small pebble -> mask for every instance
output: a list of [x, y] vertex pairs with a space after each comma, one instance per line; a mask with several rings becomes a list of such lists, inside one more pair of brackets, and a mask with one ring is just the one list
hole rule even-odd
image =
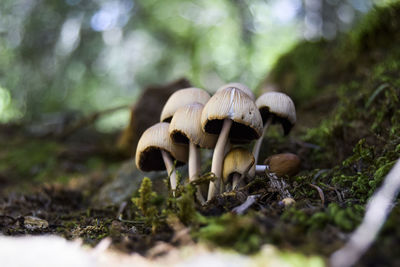
[[279, 204], [280, 205], [286, 207], [288, 207], [294, 204], [295, 204], [296, 201], [292, 198], [288, 197], [290, 198], [285, 198], [280, 201]]
[[48, 228], [49, 224], [46, 220], [38, 218], [39, 217], [29, 216], [25, 216], [24, 219], [24, 227], [30, 230], [32, 230]]

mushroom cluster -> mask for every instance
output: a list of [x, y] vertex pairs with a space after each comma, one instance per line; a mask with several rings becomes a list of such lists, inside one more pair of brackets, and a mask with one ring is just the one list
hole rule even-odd
[[[139, 141], [136, 152], [136, 165], [141, 171], [167, 170], [173, 195], [175, 195], [177, 187], [177, 181], [175, 167], [188, 162], [189, 181], [196, 181], [201, 175], [201, 156], [200, 149], [214, 149], [212, 159], [211, 172], [215, 175], [216, 179], [210, 182], [206, 198], [198, 185], [196, 197], [202, 203], [227, 190], [234, 190], [253, 177], [257, 173], [262, 172], [267, 168], [262, 165], [256, 165], [264, 133], [270, 124], [282, 124], [286, 136], [296, 122], [295, 108], [293, 102], [286, 94], [273, 92], [263, 94], [256, 100], [251, 90], [243, 84], [237, 83], [231, 83], [220, 87], [212, 97], [206, 90], [195, 88], [188, 88], [179, 90], [172, 94], [166, 103], [160, 115], [160, 123], [155, 124], [144, 132]], [[252, 153], [243, 147], [233, 147], [238, 144], [248, 144], [254, 140], [256, 140]]]

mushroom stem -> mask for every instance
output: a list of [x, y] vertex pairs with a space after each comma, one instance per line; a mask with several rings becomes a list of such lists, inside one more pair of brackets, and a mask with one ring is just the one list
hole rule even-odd
[[231, 149], [232, 147], [232, 145], [229, 139], [226, 141], [226, 143], [224, 151], [224, 158]]
[[240, 180], [241, 176], [242, 175], [238, 173], [234, 173], [232, 179], [232, 188], [233, 190], [236, 189], [237, 186]]
[[272, 120], [271, 116], [267, 121], [263, 128], [263, 129], [262, 133], [260, 137], [256, 142], [253, 149], [253, 153], [255, 160], [255, 164], [257, 164], [260, 150], [264, 135], [264, 134], [268, 128], [272, 121]]
[[[201, 163], [200, 151], [194, 143], [190, 142], [189, 147], [189, 157], [188, 161], [189, 169], [189, 181], [193, 181], [199, 178], [200, 169]], [[196, 196], [200, 203], [203, 204], [205, 203], [205, 200], [201, 192], [201, 189], [199, 185], [196, 186], [197, 189]]]
[[[226, 142], [223, 155], [224, 158], [231, 149], [232, 147], [232, 145], [229, 139]], [[226, 191], [226, 189], [223, 183], [221, 183], [219, 189], [220, 187], [219, 193], [221, 194]]]
[[199, 169], [198, 169], [200, 157], [199, 152], [200, 152], [196, 145], [191, 142], [190, 141], [189, 148], [189, 157], [188, 161], [189, 169], [189, 181], [193, 181], [197, 179], [198, 179]]
[[216, 144], [213, 155], [212, 162], [211, 171], [217, 178], [218, 179], [214, 182], [210, 182], [207, 200], [209, 201], [215, 195], [216, 191], [216, 190], [220, 185], [221, 187], [222, 171], [222, 165], [224, 157], [224, 152], [229, 133], [232, 125], [232, 120], [230, 119], [224, 119], [223, 125]]
[[255, 170], [254, 164], [250, 166], [249, 167], [249, 168], [239, 176], [238, 176], [237, 180], [236, 184], [237, 183], [235, 187], [232, 188], [232, 190], [237, 190], [241, 184], [244, 179], [245, 179], [248, 174], [250, 174], [249, 171], [251, 170]]
[[166, 151], [162, 150], [161, 151], [161, 152], [164, 162], [167, 172], [170, 178], [170, 182], [173, 195], [175, 198], [175, 193], [177, 186], [177, 180], [173, 162], [170, 156]]
[[256, 165], [255, 169], [255, 173], [258, 175], [260, 175], [264, 174], [267, 167], [267, 165]]

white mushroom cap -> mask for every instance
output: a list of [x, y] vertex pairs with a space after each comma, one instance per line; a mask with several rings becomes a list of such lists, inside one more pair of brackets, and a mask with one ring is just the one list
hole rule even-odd
[[284, 129], [285, 135], [288, 134], [296, 122], [296, 113], [295, 106], [293, 102], [290, 97], [283, 93], [279, 92], [267, 92], [262, 95], [256, 100], [256, 104], [261, 114], [264, 124], [272, 116], [272, 123], [280, 123]]
[[223, 90], [221, 90], [211, 97], [203, 109], [201, 120], [202, 127], [204, 131], [213, 134], [219, 134], [221, 130], [224, 119], [231, 119], [233, 123], [229, 134], [229, 138], [243, 141], [244, 142], [248, 142], [261, 136], [263, 127], [261, 115], [254, 102], [249, 96], [242, 91], [234, 87], [228, 87]]
[[188, 88], [182, 89], [177, 91], [170, 96], [163, 108], [160, 118], [160, 122], [170, 122], [173, 116], [177, 109], [188, 104], [195, 102], [201, 103], [201, 104], [205, 105], [210, 98], [210, 94], [203, 89], [195, 88]]
[[145, 132], [144, 132], [139, 140], [136, 151], [136, 158], [135, 156], [136, 166], [142, 171], [165, 170], [165, 165], [161, 154], [161, 150], [168, 152], [172, 158], [177, 160], [177, 166], [181, 165], [187, 162], [188, 156], [188, 151], [187, 146], [179, 145], [175, 144], [170, 137], [168, 130], [169, 128], [169, 123], [158, 123], [147, 129]]
[[203, 132], [201, 126], [201, 116], [203, 109], [204, 105], [200, 103], [196, 102], [184, 106], [179, 108], [175, 113], [171, 121], [169, 128], [169, 132], [172, 139], [175, 143], [180, 143], [187, 144], [190, 142], [203, 148], [214, 148], [217, 140], [218, 136]]
[[215, 92], [218, 92], [230, 87], [236, 88], [242, 91], [248, 95], [253, 101], [255, 101], [255, 97], [253, 92], [245, 85], [240, 83], [229, 83], [227, 84], [222, 86]]
[[243, 174], [246, 172], [248, 172], [253, 165], [255, 161], [253, 154], [251, 152], [244, 148], [235, 148], [228, 152], [228, 153], [225, 157], [223, 165], [223, 180], [225, 184], [229, 182], [229, 180], [234, 173]]

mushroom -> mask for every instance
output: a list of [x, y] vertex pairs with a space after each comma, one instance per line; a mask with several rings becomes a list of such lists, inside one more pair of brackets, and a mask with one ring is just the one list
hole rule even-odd
[[264, 134], [268, 128], [271, 123], [273, 124], [280, 123], [284, 130], [284, 134], [287, 135], [296, 122], [296, 115], [295, 106], [293, 102], [290, 97], [283, 93], [277, 92], [267, 92], [262, 95], [256, 100], [256, 104], [261, 114], [264, 126], [261, 137], [257, 140], [254, 146], [253, 151], [253, 156], [254, 154], [256, 165], [257, 163], [259, 154]]
[[[200, 172], [201, 164], [200, 151], [197, 147], [206, 148], [214, 148], [217, 140], [217, 136], [203, 132], [201, 126], [201, 116], [204, 105], [200, 103], [196, 102], [181, 107], [175, 111], [169, 127], [169, 134], [174, 142], [180, 144], [189, 144], [189, 157], [188, 161], [189, 169], [189, 180], [192, 181], [198, 179]], [[202, 196], [200, 188], [198, 187], [197, 195], [200, 202], [204, 203], [204, 197]]]
[[253, 165], [255, 161], [254, 162], [254, 157], [251, 152], [244, 148], [234, 148], [226, 155], [224, 160], [223, 167], [223, 181], [225, 185], [231, 182], [232, 184], [232, 189], [235, 189], [238, 184], [247, 173]]
[[300, 159], [297, 155], [290, 153], [283, 153], [279, 154], [273, 155], [265, 159], [264, 164], [266, 165], [256, 165], [256, 173], [261, 174], [259, 173], [264, 173], [268, 165], [268, 172], [275, 173], [277, 177], [282, 177], [286, 176], [291, 177], [295, 175], [299, 172], [301, 163]]
[[147, 129], [142, 135], [139, 140], [136, 151], [136, 158], [135, 156], [136, 165], [139, 169], [146, 172], [149, 171], [162, 170], [166, 169], [170, 177], [171, 188], [174, 196], [177, 184], [176, 174], [174, 168], [173, 160], [177, 160], [177, 167], [187, 162], [188, 154], [188, 150], [186, 146], [178, 145], [173, 142], [169, 134], [169, 123], [162, 123], [158, 123]]
[[236, 88], [242, 91], [246, 94], [254, 101], [255, 101], [255, 97], [253, 93], [246, 85], [239, 83], [229, 83], [219, 88], [217, 91], [218, 92], [230, 87], [235, 88]]
[[195, 102], [201, 103], [201, 104], [205, 105], [210, 98], [210, 94], [203, 89], [195, 88], [188, 88], [182, 89], [177, 91], [170, 96], [163, 108], [160, 118], [160, 122], [170, 122], [173, 116], [177, 109], [188, 104]]
[[[254, 101], [255, 101], [255, 97], [253, 93], [246, 85], [239, 83], [229, 83], [219, 88], [216, 92], [219, 92], [229, 87], [236, 88], [242, 91], [247, 95]], [[239, 139], [234, 139], [232, 140], [228, 140], [226, 144], [224, 155], [226, 155], [230, 150], [232, 145], [231, 144], [231, 143], [236, 144], [240, 144], [247, 143]]]
[[234, 87], [227, 87], [212, 96], [203, 109], [201, 120], [202, 127], [204, 131], [213, 134], [219, 134], [219, 136], [213, 154], [211, 171], [217, 178], [217, 182], [210, 182], [207, 200], [209, 200], [216, 194], [216, 188], [221, 184], [222, 166], [224, 155], [224, 151], [228, 138], [238, 139], [249, 142], [260, 137], [262, 130], [262, 118], [255, 104], [251, 98], [241, 90]]

